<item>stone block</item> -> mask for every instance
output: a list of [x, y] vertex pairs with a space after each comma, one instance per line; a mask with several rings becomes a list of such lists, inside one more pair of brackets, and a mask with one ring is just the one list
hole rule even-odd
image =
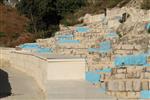
[[125, 91], [125, 82], [123, 81], [119, 81], [119, 91]]
[[119, 85], [117, 81], [112, 81], [114, 80], [108, 82], [108, 90], [111, 91], [118, 91], [119, 90], [118, 87]]
[[118, 98], [126, 98], [127, 97], [127, 93], [125, 92], [116, 92], [117, 99]]
[[143, 81], [142, 84], [142, 90], [148, 90], [149, 88], [149, 82], [147, 81]]
[[128, 92], [127, 94], [128, 98], [130, 98], [135, 99], [140, 97], [140, 92]]
[[136, 72], [136, 77], [134, 78], [140, 78], [141, 76], [141, 72]]
[[115, 78], [120, 79], [125, 79], [126, 77], [126, 75], [124, 74], [115, 74]]
[[141, 90], [141, 81], [140, 80], [137, 80], [133, 81], [133, 89], [136, 93], [137, 92]]
[[111, 73], [106, 73], [105, 76], [106, 81], [107, 80], [111, 78]]
[[141, 73], [139, 72], [129, 72], [131, 73], [127, 73], [126, 77], [131, 79], [132, 78], [140, 78], [141, 77]]
[[131, 80], [127, 80], [126, 83], [126, 91], [133, 91], [133, 84]]
[[118, 69], [117, 68], [117, 73], [120, 73], [118, 74], [122, 73], [126, 73], [126, 69], [122, 68]]
[[150, 72], [150, 67], [146, 67], [146, 72]]
[[127, 73], [130, 73], [135, 71], [135, 68], [134, 67], [130, 67], [128, 68], [127, 69]]
[[132, 78], [133, 77], [133, 73], [132, 72], [128, 72], [126, 75], [127, 78]]
[[117, 69], [115, 67], [114, 69], [113, 67], [112, 72], [113, 75], [117, 73]]
[[144, 79], [150, 79], [150, 73], [149, 72], [145, 72], [144, 75]]

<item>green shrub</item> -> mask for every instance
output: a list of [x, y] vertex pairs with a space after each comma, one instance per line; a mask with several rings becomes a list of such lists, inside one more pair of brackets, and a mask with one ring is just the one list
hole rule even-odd
[[19, 33], [12, 33], [12, 37], [13, 39], [17, 39], [19, 37]]
[[60, 23], [65, 25], [66, 26], [71, 26], [82, 23], [78, 21], [78, 17], [74, 16], [74, 14], [72, 14], [65, 17], [65, 18], [60, 21]]
[[3, 0], [0, 0], [0, 4], [3, 4]]
[[4, 37], [6, 34], [4, 32], [0, 32], [0, 37]]

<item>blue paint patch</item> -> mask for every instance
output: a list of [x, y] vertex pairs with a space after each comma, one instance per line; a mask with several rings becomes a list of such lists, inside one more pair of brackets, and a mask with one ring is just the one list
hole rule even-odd
[[110, 68], [105, 68], [101, 70], [96, 70], [96, 72], [100, 72], [107, 73], [111, 73], [112, 71], [112, 69]]
[[146, 64], [144, 65], [142, 66], [144, 67], [150, 67], [150, 64]]
[[140, 98], [143, 99], [150, 99], [150, 90], [144, 90], [140, 92]]
[[110, 41], [106, 41], [99, 44], [100, 45], [100, 49], [99, 52], [102, 53], [106, 53], [112, 51], [111, 44], [111, 42]]
[[81, 42], [78, 40], [58, 40], [58, 43], [62, 44], [67, 43], [79, 44]]
[[147, 25], [145, 26], [148, 31], [150, 28], [150, 23], [147, 23], [149, 24], [145, 24]]
[[66, 35], [68, 34], [64, 35], [62, 35], [58, 37], [59, 40], [70, 39], [70, 40], [73, 39], [74, 36], [71, 34]]
[[115, 65], [118, 66], [131, 65], [143, 65], [147, 64], [147, 56], [146, 58], [145, 54], [141, 54], [139, 55], [133, 55], [121, 56], [117, 56], [115, 59]]
[[86, 78], [85, 78], [88, 82], [95, 83], [99, 83], [100, 81], [101, 75], [95, 72], [89, 71], [90, 72], [86, 72]]
[[23, 49], [33, 50], [33, 52], [38, 53], [52, 53], [53, 52], [52, 48], [44, 48], [40, 47], [37, 43], [26, 43], [18, 46]]
[[103, 42], [99, 44], [100, 46], [100, 48], [88, 48], [88, 51], [91, 52], [105, 53], [111, 52], [112, 50], [111, 46], [111, 42], [110, 41], [107, 41]]
[[76, 31], [80, 33], [85, 33], [90, 31], [90, 29], [86, 27], [78, 27], [77, 26]]
[[53, 52], [52, 48], [39, 48], [34, 52], [41, 53], [52, 53]]
[[37, 43], [26, 43], [18, 46], [21, 48], [24, 49], [36, 49], [40, 47]]
[[119, 37], [117, 33], [115, 32], [111, 32], [109, 33], [108, 33], [105, 35], [107, 39], [108, 38], [118, 38]]
[[98, 52], [99, 50], [99, 48], [88, 48], [88, 52]]

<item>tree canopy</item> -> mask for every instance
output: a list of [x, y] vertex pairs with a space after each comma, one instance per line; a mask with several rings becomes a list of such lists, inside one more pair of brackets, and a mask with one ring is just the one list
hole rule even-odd
[[83, 5], [85, 4], [84, 0], [22, 0], [17, 4], [17, 8], [19, 11], [30, 19], [28, 30], [35, 33], [39, 31], [56, 30], [58, 29], [59, 21], [64, 18], [65, 14], [72, 12], [73, 12], [77, 9], [78, 9]]

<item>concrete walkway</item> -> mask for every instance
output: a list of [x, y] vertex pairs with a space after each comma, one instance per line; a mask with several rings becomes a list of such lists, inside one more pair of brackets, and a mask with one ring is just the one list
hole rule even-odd
[[43, 95], [41, 91], [38, 87], [36, 83], [33, 78], [29, 76], [24, 73], [10, 67], [4, 67], [0, 68], [1, 69], [7, 72], [8, 74], [9, 80], [12, 90], [12, 95], [8, 97], [1, 99], [0, 100], [44, 100]]
[[[60, 80], [62, 81], [49, 81], [47, 84], [48, 93], [48, 97], [46, 100], [116, 100], [116, 98], [109, 96], [100, 91], [100, 89], [96, 87], [91, 84], [90, 84], [85, 81], [66, 81]], [[44, 96], [43, 96], [42, 92], [41, 92], [33, 78], [29, 76], [24, 73], [10, 67], [3, 67], [1, 69], [7, 72], [9, 76], [9, 81], [11, 85], [13, 95], [2, 99], [0, 99], [1, 100], [45, 100]]]
[[62, 81], [49, 81], [48, 85], [47, 83], [48, 93], [48, 100], [118, 100], [115, 98], [107, 95], [97, 87], [92, 85], [93, 84], [90, 84], [85, 81], [66, 81], [60, 80]]

